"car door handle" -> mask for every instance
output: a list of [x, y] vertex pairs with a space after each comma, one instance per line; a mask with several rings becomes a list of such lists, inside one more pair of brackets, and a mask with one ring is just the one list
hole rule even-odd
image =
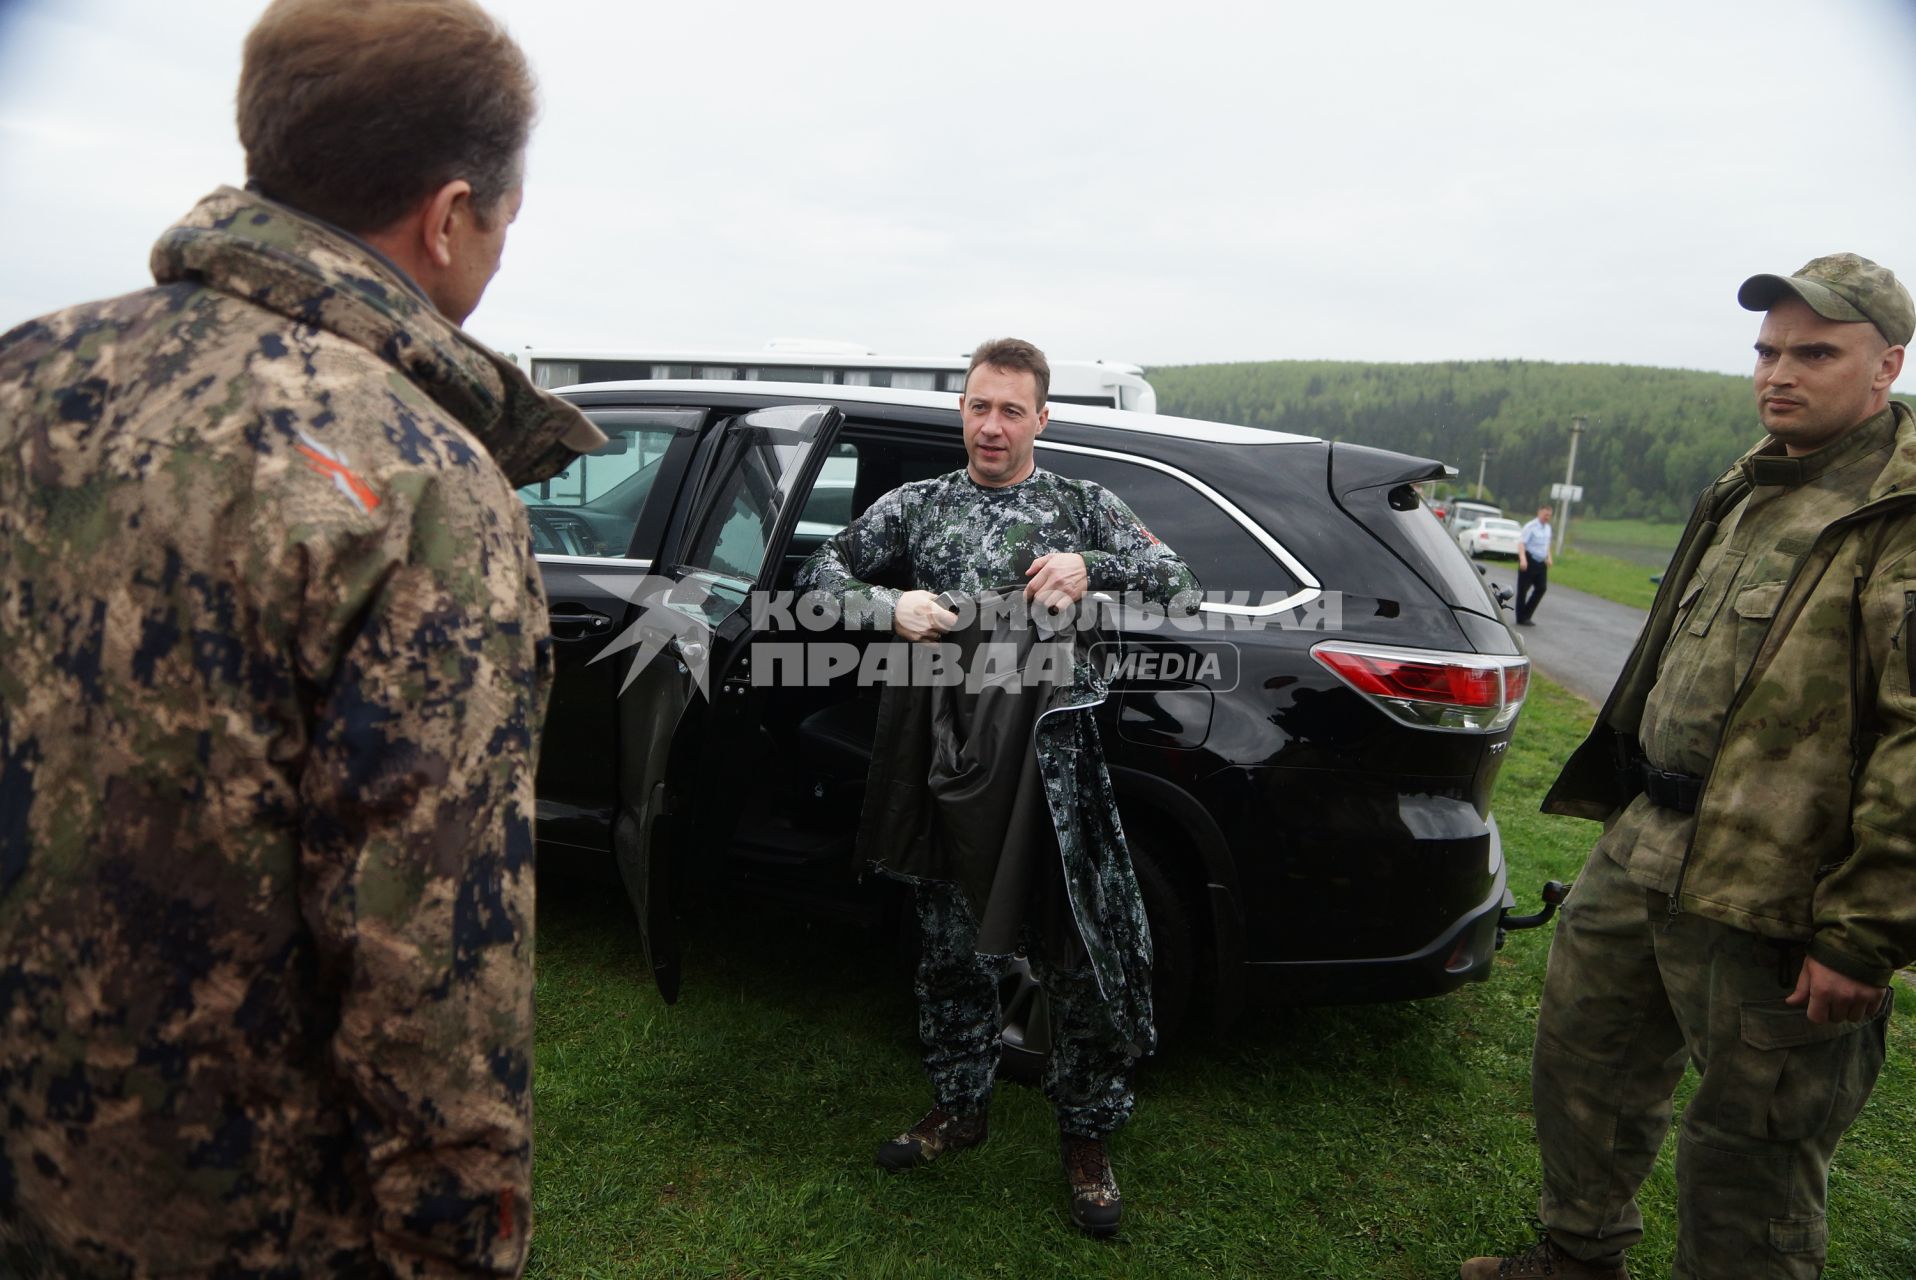
[[588, 610], [562, 612], [548, 612], [549, 629], [556, 640], [576, 640], [602, 634], [611, 628], [613, 620], [609, 616]]

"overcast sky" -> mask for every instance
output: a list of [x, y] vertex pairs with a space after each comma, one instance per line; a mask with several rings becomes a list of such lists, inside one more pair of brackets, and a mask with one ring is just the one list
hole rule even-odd
[[[498, 277], [469, 327], [494, 344], [753, 347], [789, 335], [859, 341], [889, 354], [956, 353], [998, 333], [1030, 337], [1057, 358], [1119, 358], [1147, 364], [1248, 359], [1530, 359], [1672, 365], [1743, 372], [1756, 325], [1732, 296], [1748, 273], [1791, 270], [1824, 251], [1855, 250], [1916, 278], [1916, 0], [1595, 3], [1067, 4], [1036, 0], [969, 19], [964, 5], [499, 0], [491, 5], [526, 47], [543, 86], [524, 207]], [[240, 43], [260, 0], [0, 0], [0, 331], [43, 310], [144, 285], [147, 250], [159, 231], [215, 185], [245, 178], [231, 118]]]

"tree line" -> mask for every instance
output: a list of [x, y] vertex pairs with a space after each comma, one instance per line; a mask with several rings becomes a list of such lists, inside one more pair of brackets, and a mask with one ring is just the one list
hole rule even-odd
[[1576, 464], [1576, 482], [1584, 488], [1583, 512], [1611, 517], [1682, 521], [1700, 489], [1761, 436], [1748, 377], [1667, 368], [1506, 360], [1408, 364], [1319, 361], [1277, 361], [1155, 367], [1148, 370], [1161, 413], [1243, 424], [1386, 448], [1445, 461], [1458, 468], [1460, 487], [1474, 486], [1484, 448], [1491, 450], [1484, 487], [1509, 510], [1547, 498], [1550, 484], [1563, 480], [1573, 418], [1585, 417]]

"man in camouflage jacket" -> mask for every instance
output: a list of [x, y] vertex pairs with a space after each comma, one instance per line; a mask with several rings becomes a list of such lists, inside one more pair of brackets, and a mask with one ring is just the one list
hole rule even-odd
[[[486, 175], [421, 163], [397, 218], [364, 223], [366, 240], [270, 198], [224, 187], [201, 202], [153, 248], [154, 288], [27, 322], [0, 339], [0, 1089], [10, 1118], [0, 1141], [0, 1272], [10, 1275], [314, 1277], [518, 1275], [530, 1225], [534, 752], [551, 671], [544, 598], [516, 485], [550, 475], [600, 439], [592, 426], [457, 327], [496, 266], [531, 109], [530, 80], [516, 47], [476, 8], [457, 0], [305, 22], [314, 4], [276, 5], [249, 39], [241, 124], [280, 83], [279, 60], [339, 54], [363, 75], [382, 64], [429, 99], [434, 85], [495, 77], [522, 124], [501, 158], [510, 185], [487, 196]], [[445, 65], [420, 68], [385, 24], [440, 23]], [[366, 90], [320, 78], [307, 84], [316, 110], [347, 110]], [[257, 181], [276, 168], [255, 130], [248, 157]]]
[[[797, 585], [839, 599], [864, 596], [880, 607], [858, 615], [886, 618], [906, 641], [936, 640], [960, 621], [933, 598], [933, 591], [974, 597], [1022, 579], [1034, 604], [1061, 608], [1076, 605], [1089, 590], [1123, 594], [1186, 615], [1198, 605], [1198, 584], [1182, 560], [1150, 534], [1119, 498], [1093, 483], [1067, 479], [1035, 467], [1032, 442], [1043, 427], [1048, 365], [1031, 344], [1009, 339], [983, 344], [974, 355], [962, 400], [967, 469], [890, 491], [806, 562]], [[1057, 1111], [1072, 1188], [1073, 1221], [1096, 1235], [1116, 1230], [1120, 1206], [1105, 1141], [1132, 1113], [1129, 1066], [1154, 1043], [1149, 997], [1150, 934], [1090, 711], [1104, 691], [1089, 663], [1078, 662], [1035, 731], [1038, 770], [1059, 855], [1057, 901], [1030, 909], [1027, 953], [1053, 1004], [1055, 1044], [1045, 1088]], [[979, 915], [954, 883], [895, 866], [913, 880], [924, 946], [917, 978], [921, 1029], [936, 1105], [915, 1127], [879, 1148], [880, 1165], [900, 1170], [983, 1140], [998, 1051], [997, 980], [1005, 958], [978, 955]], [[890, 760], [874, 760], [874, 786], [888, 785]], [[874, 584], [884, 576], [911, 582], [909, 591]]]
[[1703, 493], [1632, 656], [1592, 730], [1545, 800], [1546, 811], [1604, 820], [1606, 829], [1562, 911], [1540, 1009], [1532, 1083], [1545, 1176], [1540, 1213], [1549, 1236], [1520, 1259], [1473, 1259], [1464, 1276], [1623, 1276], [1622, 1253], [1643, 1235], [1635, 1197], [1671, 1122], [1671, 1095], [1689, 1058], [1702, 1074], [1679, 1135], [1677, 1276], [1817, 1276], [1825, 1262], [1827, 1170], [1835, 1145], [1865, 1103], [1882, 1063], [1891, 975], [1916, 956], [1916, 816], [1908, 791], [1916, 766], [1916, 415], [1887, 398], [1916, 323], [1909, 294], [1888, 270], [1850, 253], [1815, 259], [1793, 276], [1755, 276], [1740, 289], [1742, 305], [1766, 313], [1757, 344], [1756, 393], [1768, 437]]

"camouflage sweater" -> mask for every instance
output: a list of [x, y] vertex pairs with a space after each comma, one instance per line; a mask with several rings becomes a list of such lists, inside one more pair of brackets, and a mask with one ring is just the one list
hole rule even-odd
[[[1751, 451], [1702, 496], [1634, 651], [1589, 737], [1572, 757], [1544, 802], [1546, 811], [1604, 820], [1630, 804], [1636, 787], [1624, 765], [1647, 730], [1664, 767], [1705, 770], [1693, 828], [1675, 823], [1684, 839], [1674, 847], [1631, 851], [1632, 873], [1675, 891], [1678, 907], [1769, 937], [1803, 941], [1817, 959], [1848, 976], [1880, 986], [1916, 956], [1916, 814], [1909, 783], [1916, 775], [1916, 432], [1916, 417], [1900, 403], [1830, 451], [1862, 446], [1864, 475], [1813, 479], [1789, 500], [1796, 523], [1762, 514], [1774, 537], [1745, 549], [1731, 536], [1753, 485], [1790, 481], [1781, 471], [1800, 465], [1770, 444]], [[1681, 668], [1715, 626], [1735, 629], [1715, 647], [1739, 670], [1733, 681]], [[1727, 700], [1720, 716], [1700, 717], [1693, 706], [1672, 720], [1670, 704], [1694, 688], [1719, 688]], [[1671, 727], [1708, 722], [1711, 740], [1686, 747]], [[1833, 507], [1829, 499], [1853, 488], [1861, 494]]]
[[907, 484], [884, 495], [804, 566], [797, 585], [836, 597], [867, 592], [884, 607], [886, 627], [900, 591], [872, 583], [879, 575], [902, 576], [917, 589], [972, 594], [994, 587], [1023, 582], [1031, 560], [1051, 552], [1078, 552], [1085, 559], [1089, 590], [1137, 594], [1146, 601], [1185, 612], [1197, 606], [1199, 585], [1183, 561], [1150, 533], [1120, 498], [1093, 482], [1070, 479], [1039, 469], [1017, 484], [996, 489], [978, 485], [962, 470]]
[[160, 239], [151, 257], [157, 287], [31, 321], [0, 338], [0, 1090], [10, 1118], [0, 1142], [0, 1272], [131, 1276], [513, 1276], [523, 1268], [529, 1223], [534, 751], [551, 669], [543, 592], [514, 485], [552, 473], [599, 438], [590, 424], [449, 324], [396, 268], [361, 242], [247, 193], [221, 188]]

